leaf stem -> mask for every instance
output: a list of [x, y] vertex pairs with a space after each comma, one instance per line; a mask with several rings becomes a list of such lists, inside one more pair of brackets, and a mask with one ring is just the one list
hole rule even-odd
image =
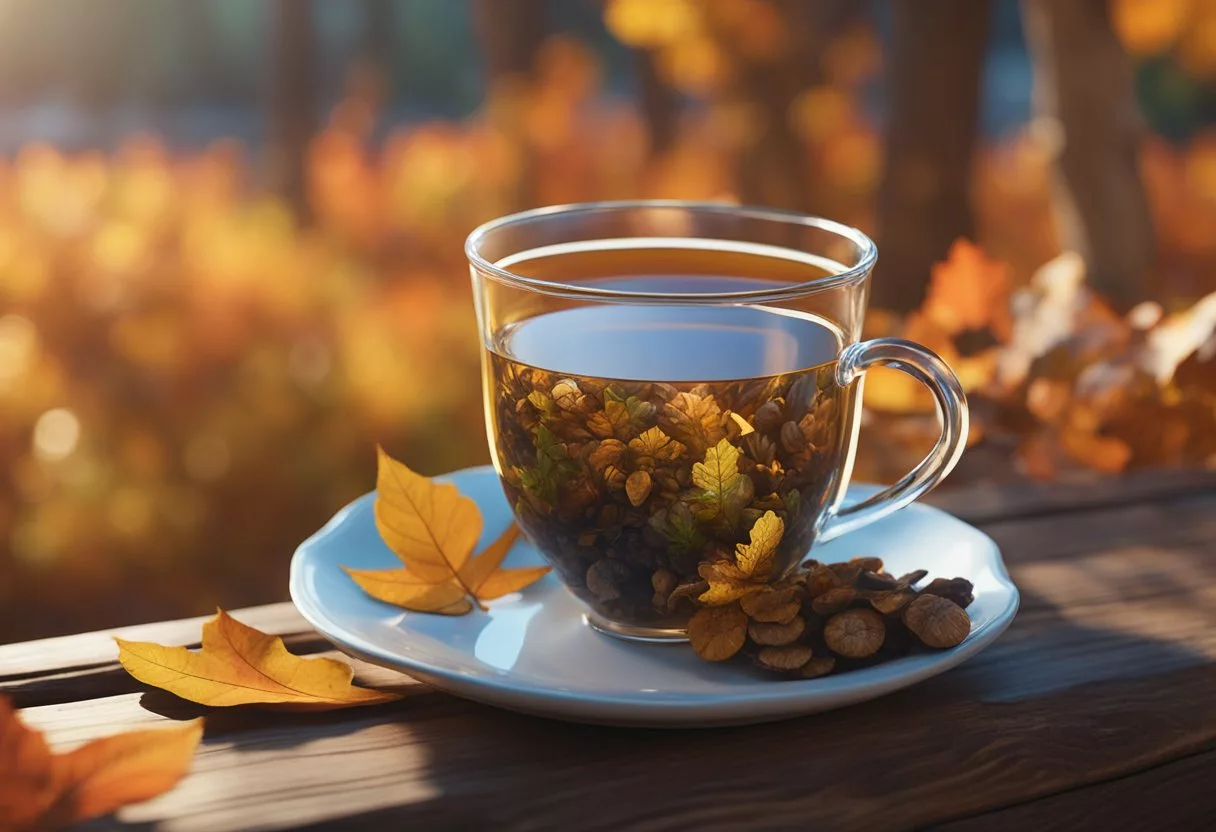
[[[435, 550], [439, 552], [444, 564], [448, 569], [451, 575], [481, 611], [486, 611], [487, 607], [477, 597], [475, 592], [461, 577], [458, 570], [454, 568], [447, 553], [435, 537], [429, 523], [423, 522], [422, 524], [431, 540]], [[387, 467], [403, 497], [414, 509], [420, 517], [424, 516], [420, 508], [414, 501], [391, 465]], [[382, 499], [381, 495], [377, 494], [377, 499]], [[382, 454], [384, 449], [380, 449]]]

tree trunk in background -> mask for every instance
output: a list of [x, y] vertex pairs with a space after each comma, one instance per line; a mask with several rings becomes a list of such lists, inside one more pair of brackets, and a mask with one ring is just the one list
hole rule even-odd
[[873, 305], [906, 313], [922, 302], [932, 263], [943, 259], [955, 238], [973, 235], [970, 190], [972, 156], [977, 137], [981, 85], [989, 22], [988, 0], [893, 0], [893, 47], [887, 69], [889, 123], [885, 143], [885, 172], [878, 199], [879, 267], [872, 289]]
[[392, 77], [393, 50], [395, 23], [394, 0], [361, 0], [361, 13], [363, 28], [361, 40], [360, 57], [363, 62], [380, 76], [381, 82], [387, 86]]
[[652, 52], [637, 48], [634, 52], [638, 77], [640, 108], [648, 130], [651, 154], [660, 155], [670, 149], [676, 137], [679, 113], [679, 96], [658, 74]]
[[[736, 35], [727, 28], [716, 33], [721, 46], [728, 54], [734, 52], [739, 99], [756, 108], [756, 126], [761, 130], [756, 140], [741, 148], [737, 162], [739, 195], [742, 203], [808, 212], [812, 204], [807, 161], [807, 148], [793, 130], [789, 117], [790, 109], [797, 96], [820, 77], [818, 57], [827, 35], [814, 26], [817, 5], [793, 0], [765, 0], [780, 15], [792, 46], [777, 59], [759, 62], [739, 53]], [[835, 7], [837, 2], [819, 2]]]
[[316, 79], [314, 71], [315, 50], [311, 0], [274, 0], [271, 122], [269, 131], [268, 176], [271, 187], [286, 199], [301, 222], [309, 220], [306, 175], [307, 150], [316, 126]]
[[194, 72], [189, 73], [187, 83], [191, 86], [190, 95], [201, 98], [218, 98], [229, 101], [239, 98], [239, 80], [235, 76], [222, 50], [222, 36], [218, 29], [215, 10], [210, 4], [189, 2], [177, 5], [174, 10], [180, 15], [179, 22], [184, 48], [179, 60], [195, 68]]
[[1145, 276], [1155, 263], [1156, 247], [1147, 197], [1138, 170], [1138, 155], [1143, 128], [1134, 92], [1133, 67], [1111, 28], [1107, 0], [1023, 0], [1025, 25], [1035, 62], [1035, 105], [1039, 123], [1047, 128], [1056, 152], [1056, 209], [1062, 244], [1085, 257], [1091, 284], [1124, 310], [1145, 297]]
[[[478, 42], [487, 80], [487, 95], [511, 99], [525, 94], [533, 82], [536, 56], [548, 34], [546, 0], [472, 0], [472, 9]], [[536, 164], [519, 108], [515, 106], [490, 110], [497, 127], [508, 135], [521, 152], [521, 167], [518, 186], [514, 195], [516, 207], [534, 207], [536, 189], [534, 179]]]
[[809, 174], [808, 147], [794, 130], [790, 117], [791, 107], [802, 92], [824, 82], [822, 56], [825, 48], [840, 31], [867, 13], [866, 5], [855, 0], [765, 0], [779, 15], [790, 42], [789, 50], [775, 59], [758, 61], [740, 53], [736, 36], [727, 27], [715, 33], [721, 47], [733, 57], [738, 73], [738, 90], [741, 100], [757, 107], [757, 120], [763, 132], [757, 141], [741, 150], [738, 161], [740, 199], [745, 202], [814, 213], [818, 210], [815, 189]]
[[530, 76], [536, 55], [546, 36], [546, 0], [473, 0], [473, 10], [477, 36], [488, 79], [492, 84], [513, 76], [526, 79]]

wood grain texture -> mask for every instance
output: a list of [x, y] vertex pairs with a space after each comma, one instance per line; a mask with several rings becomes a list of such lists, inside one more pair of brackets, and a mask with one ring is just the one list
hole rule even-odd
[[[202, 623], [213, 618], [213, 614], [167, 622], [151, 623], [82, 634], [58, 637], [0, 646], [0, 680], [32, 676], [38, 673], [117, 662], [117, 649], [113, 640], [115, 636], [134, 641], [154, 641], [169, 645], [190, 645], [199, 643]], [[244, 622], [265, 632], [280, 635], [310, 631], [308, 625], [290, 603], [281, 603], [243, 609], [234, 613]]]
[[[763, 828], [902, 829], [973, 815], [1123, 777], [1175, 759], [1216, 749], [1216, 714], [1209, 701], [1216, 682], [1216, 666], [1206, 665], [1156, 677], [1089, 686], [1015, 703], [983, 702], [969, 697], [946, 677], [871, 703], [804, 719], [738, 729], [663, 732], [566, 725], [482, 707], [434, 692], [399, 704], [308, 718], [241, 714], [213, 716], [193, 773], [169, 795], [119, 814], [128, 823], [159, 821], [168, 830], [224, 830], [291, 827], [307, 821], [347, 830], [361, 814], [368, 829], [420, 823], [421, 828], [568, 828], [589, 829]], [[56, 739], [151, 719], [133, 696], [30, 716]]]
[[1046, 484], [1029, 482], [990, 484], [969, 484], [965, 487], [944, 487], [930, 494], [924, 501], [942, 508], [971, 523], [981, 525], [998, 521], [1115, 507], [1165, 503], [1181, 497], [1216, 493], [1216, 472], [1197, 470], [1171, 470], [1133, 472], [1120, 477], [1086, 476], [1077, 481]]
[[1072, 832], [1079, 829], [1105, 829], [1123, 832], [1147, 832], [1193, 829], [1197, 818], [1209, 818], [1216, 814], [1216, 791], [1211, 788], [1213, 773], [1216, 769], [1216, 750], [1192, 755], [1154, 768], [1040, 799], [932, 827], [937, 832]]
[[[773, 725], [710, 731], [659, 732], [569, 725], [504, 712], [456, 699], [394, 673], [352, 660], [360, 683], [404, 691], [404, 702], [312, 716], [244, 708], [208, 710], [141, 687], [113, 670], [109, 632], [33, 643], [63, 651], [67, 666], [26, 644], [0, 648], [0, 688], [31, 704], [22, 715], [61, 748], [134, 726], [207, 714], [207, 733], [193, 773], [172, 793], [90, 827], [178, 830], [427, 828], [616, 829], [921, 828], [941, 823], [951, 832], [985, 829], [1194, 828], [1194, 818], [1211, 816], [1216, 750], [1216, 589], [1205, 578], [1216, 564], [1216, 489], [1174, 477], [1133, 479], [1131, 487], [1011, 492], [1005, 503], [979, 490], [956, 498], [1001, 546], [1023, 595], [1022, 609], [1009, 631], [984, 653], [951, 672], [872, 703]], [[285, 604], [236, 613], [258, 627], [288, 634], [294, 652], [332, 654]], [[202, 618], [134, 629], [136, 638], [189, 644], [197, 639]]]
[[[167, 821], [164, 829], [215, 830], [319, 824], [318, 828], [382, 828], [412, 821], [433, 828], [465, 828], [493, 821], [507, 828], [557, 827], [666, 829], [696, 825], [712, 828], [908, 828], [983, 813], [1141, 773], [1175, 758], [1216, 749], [1214, 626], [1188, 626], [1138, 634], [1136, 622], [1169, 621], [1179, 610], [1216, 620], [1213, 594], [1172, 581], [1170, 592], [1158, 591], [1153, 576], [1177, 569], [1190, 573], [1211, 548], [1163, 560], [1135, 546], [1094, 552], [1077, 562], [1049, 557], [1023, 566], [1028, 607], [1004, 638], [963, 667], [909, 690], [859, 707], [771, 726], [671, 733], [567, 726], [472, 705], [418, 685], [404, 704], [306, 720], [244, 709], [211, 714], [204, 755], [190, 780], [166, 798], [122, 815], [131, 822]], [[25, 716], [58, 743], [72, 743], [159, 718], [149, 707], [172, 718], [193, 717], [203, 711], [153, 695], [130, 694], [116, 698], [30, 709]], [[359, 665], [365, 683], [380, 684], [393, 674]], [[1065, 610], [1055, 606], [1056, 595], [1076, 601]], [[250, 795], [241, 784], [258, 782]]]
[[[16, 706], [21, 708], [116, 695], [137, 690], [140, 685], [115, 661], [59, 670], [51, 669], [32, 674], [21, 674], [5, 678], [0, 675], [0, 694], [8, 697]], [[283, 636], [286, 645], [290, 651], [298, 655], [308, 655], [331, 647], [330, 643], [312, 630], [301, 633], [291, 633]], [[185, 646], [198, 647], [198, 632], [194, 641]], [[242, 616], [247, 611], [237, 611], [237, 617]], [[154, 637], [149, 637], [150, 641], [159, 641]], [[162, 641], [167, 645], [174, 642]]]
[[[1166, 498], [1177, 484], [1171, 476], [1169, 491], [1153, 491], [1164, 487], [1159, 479], [1140, 479], [1134, 504], [1109, 507], [1095, 501], [1101, 494], [1061, 487], [1056, 493], [1076, 506], [1068, 513], [1045, 511], [1032, 491], [1008, 502], [1009, 517], [991, 517], [980, 524], [1000, 545], [1017, 584], [1025, 590], [1021, 618], [1036, 614], [1044, 605], [1049, 611], [1082, 603], [1112, 605], [1107, 617], [1126, 618], [1131, 611], [1150, 624], [1156, 614], [1188, 609], [1199, 586], [1184, 577], [1211, 564], [1203, 548], [1216, 544], [1216, 489]], [[19, 708], [136, 691], [140, 687], [118, 666], [111, 633], [101, 632], [0, 647], [0, 693], [10, 696]], [[311, 631], [288, 603], [239, 611], [236, 616], [268, 632], [284, 634], [291, 651], [302, 654], [328, 649], [328, 643]], [[125, 629], [123, 637], [169, 644], [197, 644], [202, 618]], [[1166, 668], [1179, 666], [1182, 655], [1145, 645], [1142, 660]], [[980, 491], [970, 495], [971, 505], [991, 513], [993, 502]], [[1179, 612], [1193, 625], [1211, 624], [1210, 615]], [[1095, 662], [1108, 655], [1096, 645], [1090, 659]], [[1092, 562], [1084, 558], [1095, 552], [1109, 553], [1104, 559]], [[1127, 659], [1108, 658], [1115, 669], [1128, 665]], [[1043, 674], [1018, 675], [1024, 683]], [[1089, 598], [1099, 587], [1106, 587], [1105, 595]], [[1040, 561], [1057, 561], [1056, 567], [1038, 565]], [[1073, 676], [1083, 680], [1082, 665]], [[1206, 643], [1198, 655], [1210, 655]], [[1018, 638], [1016, 630], [1004, 639]]]

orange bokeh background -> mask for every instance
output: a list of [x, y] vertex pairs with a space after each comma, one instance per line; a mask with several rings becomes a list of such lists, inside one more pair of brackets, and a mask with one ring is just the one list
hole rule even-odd
[[[486, 461], [474, 320], [461, 242], [475, 224], [527, 205], [623, 198], [738, 199], [737, 156], [759, 130], [754, 108], [731, 80], [738, 56], [779, 51], [784, 31], [762, 3], [734, 0], [730, 48], [700, 21], [696, 4], [679, 0], [608, 0], [602, 11], [607, 30], [624, 45], [652, 51], [658, 73], [679, 93], [700, 102], [682, 112], [669, 145], [656, 153], [636, 101], [608, 93], [601, 59], [589, 45], [561, 32], [546, 38], [526, 83], [491, 86], [482, 106], [468, 119], [386, 124], [374, 85], [354, 83], [312, 140], [305, 159], [309, 219], [303, 222], [289, 201], [261, 187], [255, 148], [223, 139], [200, 151], [181, 151], [152, 136], [132, 135], [115, 152], [65, 151], [37, 141], [0, 160], [0, 602], [0, 642], [282, 599], [291, 550], [339, 507], [372, 486], [377, 441], [422, 473], [435, 473]], [[861, 98], [884, 68], [880, 37], [867, 23], [843, 31], [825, 48], [823, 78], [799, 94], [788, 115], [815, 186], [815, 209], [873, 231], [875, 195], [883, 174], [880, 127]], [[1139, 159], [1165, 264], [1157, 294], [1166, 312], [1183, 310], [1216, 285], [1216, 135], [1216, 126], [1179, 143], [1152, 136]], [[973, 185], [979, 244], [991, 259], [1007, 264], [1010, 291], [1061, 249], [1053, 226], [1050, 154], [1042, 133], [1030, 124], [981, 145]], [[1116, 33], [1137, 59], [1169, 53], [1196, 79], [1216, 78], [1216, 3], [1196, 0], [1120, 0], [1112, 4]], [[888, 453], [894, 442], [914, 454], [928, 440], [924, 430], [886, 428], [862, 456], [859, 476], [888, 480], [904, 462]], [[962, 470], [961, 478], [1060, 475], [1041, 461], [1019, 467], [1005, 448]]]

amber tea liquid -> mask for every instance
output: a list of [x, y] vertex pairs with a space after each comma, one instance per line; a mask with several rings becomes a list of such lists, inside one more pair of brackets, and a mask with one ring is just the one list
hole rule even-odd
[[[693, 608], [673, 587], [698, 581], [698, 563], [734, 550], [764, 511], [774, 511], [786, 522], [777, 571], [793, 568], [809, 551], [823, 507], [837, 492], [853, 421], [853, 389], [836, 385], [833, 372], [843, 337], [831, 323], [813, 315], [760, 306], [624, 303], [553, 309], [501, 328], [487, 352], [488, 422], [502, 484], [525, 531], [587, 604], [609, 618], [642, 627], [682, 627]], [[511, 271], [603, 289], [676, 293], [747, 291], [807, 280], [827, 272], [810, 264], [759, 254], [658, 247], [544, 254], [510, 264]], [[726, 500], [694, 483], [693, 466], [721, 450], [724, 439], [739, 471]]]

